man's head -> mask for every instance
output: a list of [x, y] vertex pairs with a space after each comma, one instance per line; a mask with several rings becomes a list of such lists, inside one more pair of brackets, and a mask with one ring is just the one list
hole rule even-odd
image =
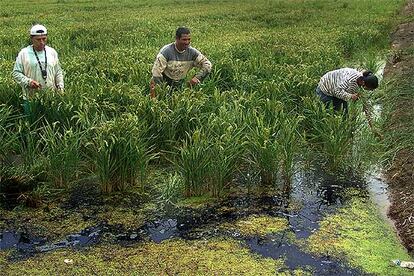
[[43, 51], [46, 45], [47, 39], [47, 30], [43, 25], [35, 24], [30, 30], [30, 35], [33, 47], [36, 51]]
[[187, 49], [190, 44], [191, 38], [190, 31], [188, 28], [184, 27], [179, 27], [176, 31], [176, 46], [179, 51], [183, 51]]
[[378, 86], [378, 78], [370, 71], [364, 71], [363, 74], [361, 86], [365, 89], [368, 90], [373, 90], [377, 88]]

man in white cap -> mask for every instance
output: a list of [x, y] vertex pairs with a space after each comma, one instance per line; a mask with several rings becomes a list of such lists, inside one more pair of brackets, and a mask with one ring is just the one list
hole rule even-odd
[[59, 61], [57, 52], [53, 48], [46, 46], [47, 38], [47, 29], [42, 25], [36, 24], [30, 30], [30, 35], [32, 44], [22, 49], [17, 56], [12, 75], [16, 82], [20, 84], [23, 90], [24, 108], [26, 114], [30, 113], [28, 101], [33, 95], [37, 91], [48, 89], [63, 91], [64, 86], [63, 73]]

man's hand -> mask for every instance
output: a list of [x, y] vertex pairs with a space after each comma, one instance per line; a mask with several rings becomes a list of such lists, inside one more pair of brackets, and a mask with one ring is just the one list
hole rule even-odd
[[191, 87], [200, 83], [200, 80], [198, 78], [194, 77], [189, 81], [189, 86]]
[[151, 79], [150, 86], [150, 96], [151, 98], [155, 98], [156, 97], [155, 92], [155, 82], [152, 80]]
[[354, 102], [355, 101], [359, 99], [359, 94], [355, 93], [356, 94], [351, 94], [351, 98]]
[[39, 89], [41, 88], [41, 84], [38, 82], [34, 80], [31, 80], [29, 84], [29, 87], [35, 89]]

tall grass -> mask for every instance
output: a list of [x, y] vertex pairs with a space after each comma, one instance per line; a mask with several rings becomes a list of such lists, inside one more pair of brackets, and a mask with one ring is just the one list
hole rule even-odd
[[[143, 185], [150, 161], [159, 155], [172, 160], [187, 196], [209, 193], [220, 197], [231, 183], [235, 171], [244, 169], [246, 159], [251, 169], [260, 174], [262, 183], [278, 183], [279, 176], [286, 185], [292, 177], [301, 143], [301, 132], [305, 131], [307, 141], [330, 171], [342, 170], [357, 158], [355, 147], [351, 151], [348, 145], [365, 144], [352, 137], [365, 130], [349, 124], [353, 117], [346, 121], [312, 105], [318, 103], [317, 99], [306, 100], [324, 72], [350, 64], [360, 64], [363, 56], [380, 56], [394, 20], [391, 16], [404, 1], [363, 1], [349, 0], [346, 4], [329, 1], [242, 1], [235, 6], [233, 2], [223, 1], [174, 3], [170, 1], [153, 0], [148, 6], [139, 1], [126, 0], [121, 3], [102, 1], [52, 4], [48, 1], [40, 0], [37, 7], [23, 6], [12, 0], [0, 3], [4, 17], [0, 19], [3, 27], [0, 31], [0, 83], [0, 104], [12, 105], [12, 111], [21, 110], [21, 88], [13, 82], [10, 75], [17, 52], [27, 44], [27, 29], [38, 14], [44, 14], [41, 19], [50, 31], [48, 44], [57, 50], [65, 73], [65, 91], [62, 95], [47, 91], [39, 92], [32, 100], [34, 126], [22, 120], [9, 120], [11, 113], [4, 112], [6, 132], [0, 133], [3, 155], [15, 148], [16, 154], [24, 157], [27, 170], [33, 165], [60, 186], [66, 186], [83, 172], [79, 161], [98, 179], [103, 191], [108, 192]], [[158, 90], [156, 100], [148, 97], [151, 66], [160, 47], [174, 40], [174, 29], [184, 22], [193, 30], [193, 45], [213, 62], [213, 72], [200, 86], [173, 91], [164, 86]], [[182, 12], [171, 14], [170, 5], [177, 7]], [[364, 62], [370, 68], [376, 65], [370, 59]], [[112, 10], [103, 17], [104, 10]], [[162, 19], [169, 18], [169, 25]], [[216, 38], [225, 36], [225, 41]], [[59, 176], [59, 165], [63, 167]]]
[[13, 110], [11, 108], [4, 105], [0, 105], [0, 142], [1, 140], [0, 147], [0, 165], [6, 157], [7, 160], [8, 155], [12, 153], [12, 151], [15, 147], [18, 137], [18, 133], [14, 129], [15, 122], [18, 118], [13, 114]]
[[124, 116], [109, 121], [105, 121], [93, 128], [89, 134], [91, 141], [86, 144], [87, 152], [89, 159], [94, 165], [92, 170], [98, 178], [101, 185], [101, 188], [104, 193], [109, 193], [113, 191], [122, 191], [129, 187], [139, 184], [142, 188], [145, 183], [145, 179], [148, 165], [151, 160], [156, 158], [157, 154], [153, 152], [145, 137], [142, 137], [142, 130], [144, 127], [135, 116]]
[[206, 183], [209, 175], [209, 167], [211, 158], [210, 149], [211, 145], [209, 143], [203, 129], [197, 129], [191, 134], [187, 134], [187, 139], [184, 140], [182, 145], [177, 150], [177, 154], [173, 157], [172, 162], [183, 179], [184, 191], [184, 196], [198, 196], [208, 191]]
[[59, 125], [59, 123], [45, 125], [40, 134], [46, 149], [47, 167], [46, 169], [48, 176], [56, 188], [68, 188], [71, 182], [76, 181], [81, 175], [81, 170], [80, 166], [81, 158], [81, 144], [83, 144], [83, 132], [77, 130], [73, 128], [66, 129], [68, 128]]

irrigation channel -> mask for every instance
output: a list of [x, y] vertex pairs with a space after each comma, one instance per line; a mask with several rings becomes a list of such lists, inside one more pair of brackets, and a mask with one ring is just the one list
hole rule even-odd
[[[350, 198], [343, 192], [350, 188], [360, 190], [365, 197], [371, 197], [377, 204], [384, 215], [389, 202], [386, 193], [386, 184], [376, 177], [371, 177], [364, 183], [348, 180], [340, 183], [331, 181], [315, 172], [309, 173], [297, 173], [294, 178], [291, 194], [286, 197], [265, 195], [261, 196], [238, 196], [230, 197], [220, 202], [201, 209], [182, 208], [178, 209], [170, 206], [159, 213], [158, 218], [147, 222], [138, 229], [126, 231], [121, 227], [103, 223], [87, 228], [80, 232], [71, 234], [59, 242], [51, 243], [41, 237], [34, 237], [22, 232], [6, 231], [0, 233], [0, 250], [15, 249], [16, 253], [12, 256], [14, 261], [26, 259], [38, 254], [68, 247], [79, 249], [105, 242], [117, 243], [127, 245], [147, 241], [158, 243], [168, 239], [180, 238], [187, 240], [209, 239], [215, 237], [227, 237], [241, 241], [252, 252], [265, 257], [277, 259], [284, 257], [286, 265], [289, 269], [305, 268], [317, 275], [365, 275], [362, 272], [328, 256], [318, 256], [305, 252], [287, 236], [293, 233], [297, 240], [305, 240], [313, 233], [318, 230], [320, 221], [326, 214], [332, 214]], [[262, 236], [246, 236], [233, 229], [224, 229], [219, 226], [223, 223], [232, 222], [253, 215], [265, 215], [287, 219], [289, 226], [287, 230]], [[302, 207], [290, 208], [291, 203]]]

